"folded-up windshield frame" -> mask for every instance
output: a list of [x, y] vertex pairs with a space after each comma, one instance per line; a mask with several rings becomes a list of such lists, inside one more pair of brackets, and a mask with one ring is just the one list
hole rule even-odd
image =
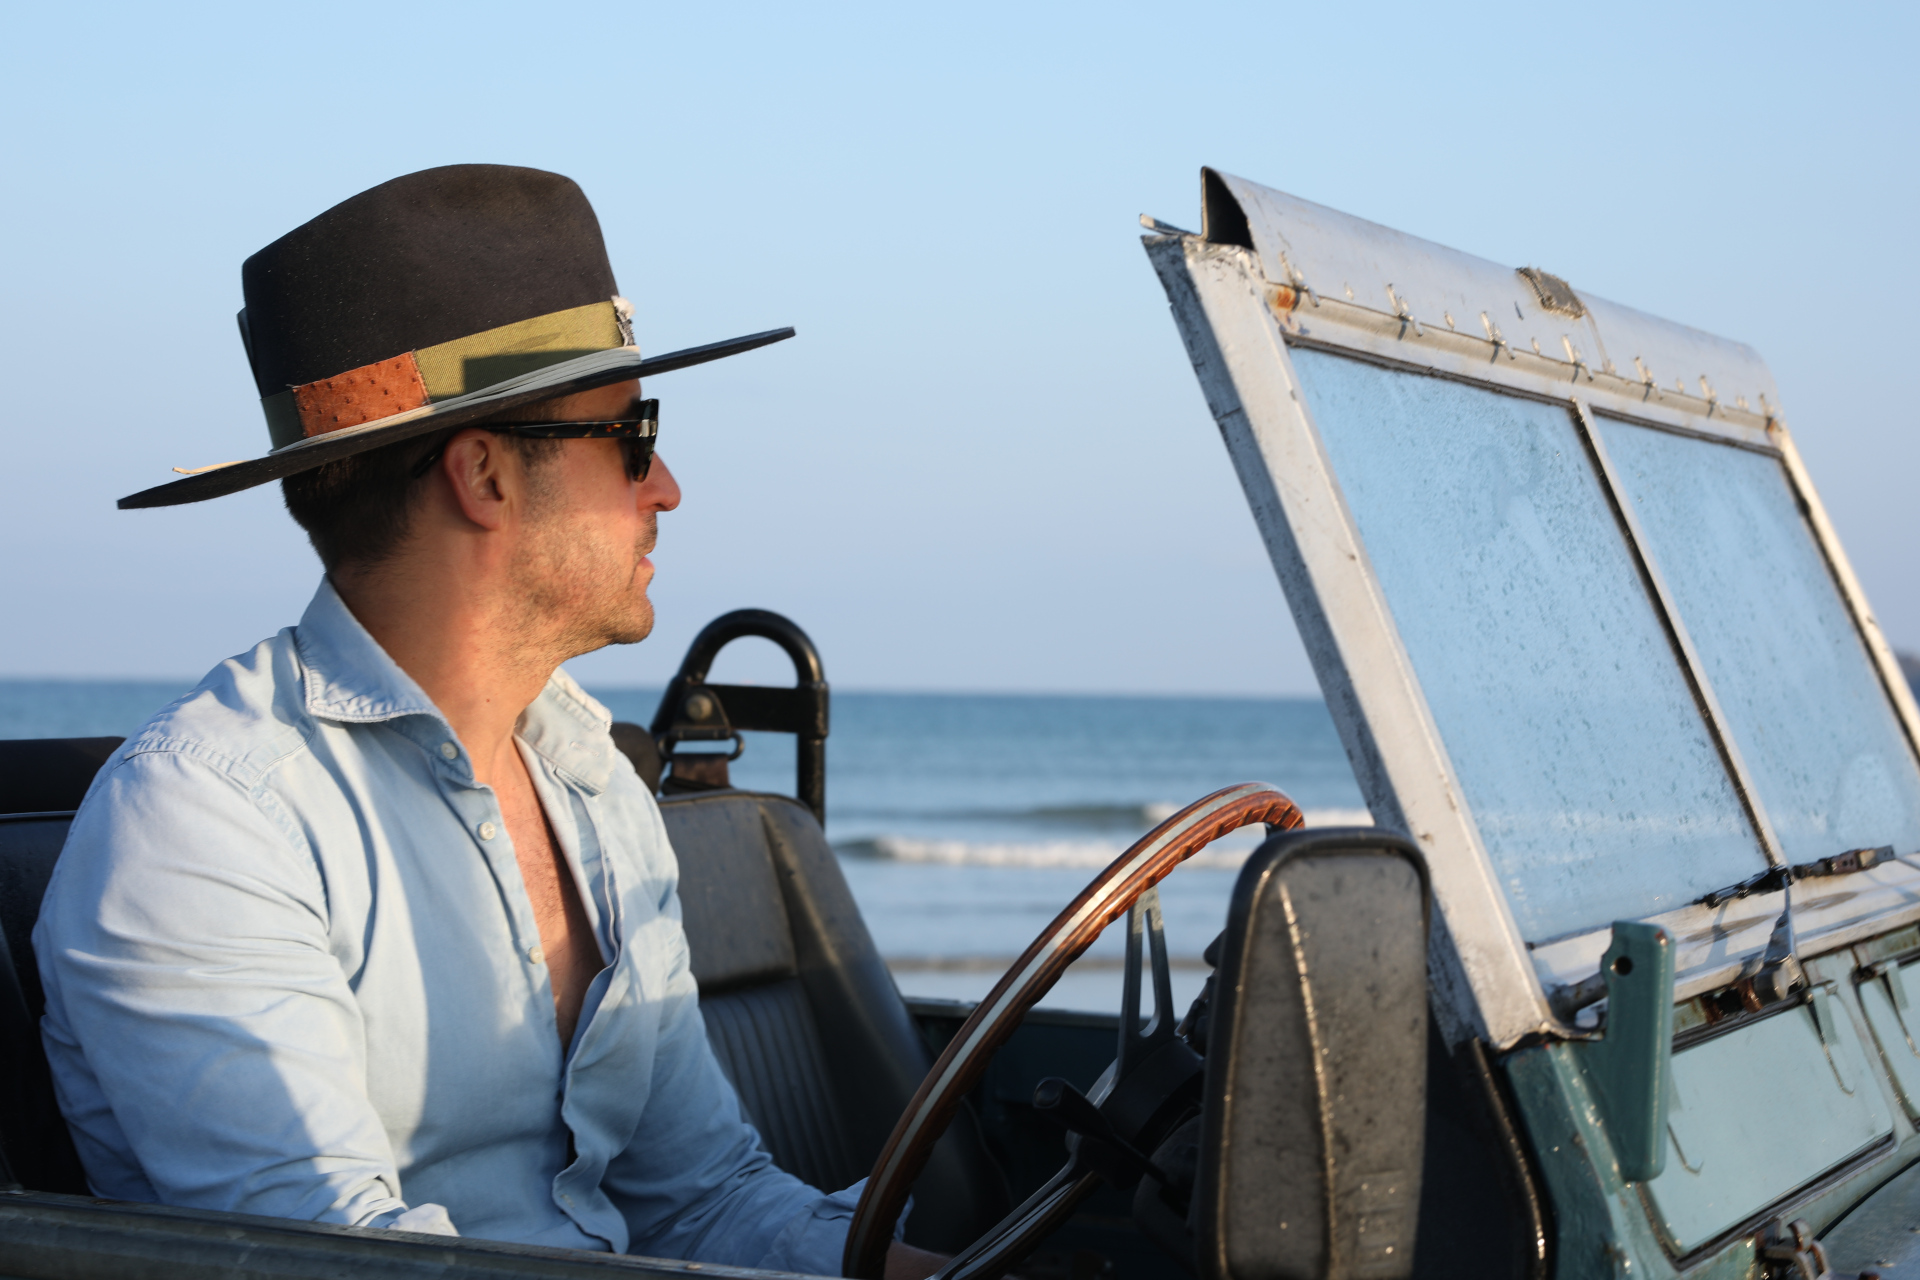
[[[1236, 179], [1207, 174], [1208, 235], [1145, 238], [1376, 821], [1408, 830], [1428, 853], [1443, 927], [1436, 930], [1437, 1011], [1450, 1040], [1474, 1033], [1501, 1048], [1559, 1027], [1546, 994], [1594, 973], [1613, 918], [1655, 918], [1676, 934], [1680, 996], [1725, 986], [1767, 943], [1771, 911], [1696, 905], [1700, 894], [1770, 868], [1845, 852], [1822, 844], [1880, 831], [1901, 855], [1920, 853], [1920, 716], [1795, 450], [1765, 366], [1749, 349], [1578, 294], [1550, 275], [1510, 271]], [[1791, 494], [1794, 589], [1803, 614], [1827, 592], [1826, 615], [1788, 620], [1842, 650], [1798, 705], [1728, 664], [1761, 653], [1781, 671], [1786, 641], [1740, 650], [1740, 619], [1701, 608], [1714, 581], [1698, 556], [1676, 556], [1674, 496], [1640, 475], [1655, 456], [1720, 467], [1724, 449], [1744, 457], [1752, 510], [1773, 511]], [[1830, 950], [1920, 917], [1920, 874], [1895, 861], [1862, 873], [1847, 887], [1796, 886], [1800, 936], [1809, 950]], [[1821, 727], [1819, 768], [1834, 770], [1863, 715], [1876, 762], [1821, 802], [1819, 785], [1787, 786], [1796, 759], [1779, 742], [1782, 707], [1824, 709], [1844, 703], [1856, 720]], [[1532, 706], [1565, 705], [1593, 724], [1500, 728], [1499, 682], [1454, 678], [1475, 660], [1545, 691]], [[1455, 574], [1475, 608], [1448, 608], [1430, 579], [1503, 539], [1517, 551]], [[1596, 778], [1583, 776], [1575, 750], [1582, 727], [1597, 732]], [[1559, 592], [1558, 612], [1527, 635], [1529, 600]], [[1485, 617], [1488, 601], [1520, 603], [1513, 636]], [[1650, 760], [1636, 761], [1625, 727], [1644, 722]], [[1467, 508], [1498, 505], [1501, 487], [1518, 518], [1504, 522]], [[1617, 699], [1592, 666], [1618, 653]], [[1567, 754], [1558, 773], [1535, 758], [1540, 741]], [[1478, 519], [1486, 526], [1479, 542], [1459, 529]], [[1712, 673], [1733, 686], [1729, 707]], [[1480, 452], [1466, 465], [1448, 447]]]

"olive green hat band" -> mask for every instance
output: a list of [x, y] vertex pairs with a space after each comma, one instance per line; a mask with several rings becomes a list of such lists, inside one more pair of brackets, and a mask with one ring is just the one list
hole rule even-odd
[[504, 381], [592, 353], [632, 346], [632, 308], [625, 298], [615, 298], [527, 319], [400, 355], [265, 397], [262, 402], [274, 450], [311, 437], [370, 422], [493, 386]]

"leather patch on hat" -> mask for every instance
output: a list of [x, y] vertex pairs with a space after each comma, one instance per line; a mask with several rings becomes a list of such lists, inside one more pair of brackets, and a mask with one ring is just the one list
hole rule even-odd
[[409, 352], [331, 377], [291, 389], [304, 435], [308, 437], [359, 425], [425, 406], [430, 401], [414, 353]]

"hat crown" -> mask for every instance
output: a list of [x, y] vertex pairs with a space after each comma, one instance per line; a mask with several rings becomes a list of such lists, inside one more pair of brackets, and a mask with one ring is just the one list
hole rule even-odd
[[439, 167], [396, 178], [344, 201], [250, 256], [242, 267], [247, 348], [259, 393], [265, 397], [400, 355], [532, 318], [606, 300], [618, 293], [595, 214], [578, 184], [561, 175], [522, 167], [474, 164]]

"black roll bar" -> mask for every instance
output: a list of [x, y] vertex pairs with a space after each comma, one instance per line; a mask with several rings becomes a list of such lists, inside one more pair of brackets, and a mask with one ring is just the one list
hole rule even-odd
[[[824, 744], [829, 732], [829, 687], [817, 648], [801, 628], [783, 615], [759, 608], [732, 611], [710, 622], [693, 640], [678, 671], [663, 694], [650, 728], [663, 758], [672, 764], [676, 745], [682, 742], [734, 740], [739, 755], [739, 731], [787, 732], [796, 736], [796, 795], [824, 826], [825, 766]], [[709, 684], [707, 678], [717, 654], [729, 643], [745, 637], [762, 637], [779, 645], [793, 663], [797, 683], [791, 688]]]

